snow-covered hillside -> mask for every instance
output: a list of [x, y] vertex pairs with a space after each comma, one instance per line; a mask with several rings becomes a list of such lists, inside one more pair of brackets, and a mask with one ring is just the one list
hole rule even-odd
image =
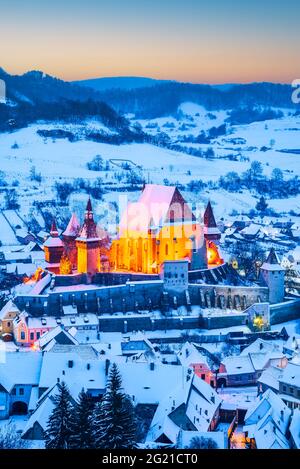
[[[300, 149], [300, 117], [285, 109], [281, 118], [244, 125], [230, 126], [228, 135], [221, 135], [207, 144], [183, 142], [184, 137], [197, 136], [202, 131], [222, 125], [228, 116], [228, 111], [208, 112], [202, 107], [193, 103], [183, 103], [178, 110], [177, 117], [167, 117], [156, 119], [138, 121], [146, 133], [153, 135], [162, 132], [168, 135], [173, 143], [180, 142], [181, 151], [174, 151], [164, 147], [142, 143], [114, 145], [84, 140], [83, 128], [110, 131], [101, 124], [91, 122], [80, 125], [56, 123], [41, 123], [10, 133], [0, 133], [0, 170], [4, 171], [8, 184], [18, 181], [16, 189], [22, 201], [21, 210], [26, 216], [35, 200], [43, 201], [53, 198], [53, 184], [57, 181], [71, 181], [75, 178], [83, 178], [93, 181], [100, 176], [105, 185], [113, 182], [118, 186], [116, 176], [120, 168], [117, 164], [118, 160], [127, 160], [140, 167], [141, 172], [146, 181], [163, 184], [166, 178], [170, 184], [188, 184], [191, 180], [216, 181], [223, 175], [231, 171], [241, 173], [248, 169], [252, 161], [256, 160], [262, 163], [264, 173], [269, 176], [274, 168], [280, 168], [286, 177], [300, 175], [300, 154], [294, 151]], [[197, 194], [183, 191], [188, 201], [206, 203], [209, 198], [215, 203], [216, 216], [227, 215], [234, 210], [245, 213], [255, 206], [258, 194], [251, 194], [246, 190], [235, 194], [222, 190], [207, 189]], [[281, 212], [287, 213], [292, 210], [300, 213], [300, 195], [286, 200], [268, 200], [269, 206]], [[63, 129], [70, 131], [79, 138], [74, 142], [64, 139], [44, 138], [38, 135], [37, 130]], [[113, 161], [108, 170], [99, 172], [87, 170], [87, 165], [96, 155], [101, 155], [104, 160]], [[183, 151], [192, 147], [205, 151], [210, 147], [214, 152], [214, 158], [208, 158], [192, 156]], [[33, 165], [42, 178], [40, 183], [30, 180], [30, 172]], [[106, 189], [105, 200], [117, 200], [120, 193]], [[138, 192], [131, 192], [127, 195], [133, 199], [137, 197]], [[3, 208], [3, 191], [0, 198]], [[137, 120], [132, 120], [132, 124], [136, 124]]]

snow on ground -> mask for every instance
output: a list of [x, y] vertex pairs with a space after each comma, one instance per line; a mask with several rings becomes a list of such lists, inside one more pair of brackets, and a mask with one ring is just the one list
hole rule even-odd
[[219, 397], [223, 400], [222, 408], [227, 409], [235, 408], [236, 407], [240, 409], [248, 409], [255, 401], [257, 397], [257, 386], [252, 386], [246, 387], [245, 385], [241, 387], [229, 387], [218, 389], [218, 393]]
[[27, 415], [13, 415], [8, 418], [10, 419], [0, 420], [0, 428], [4, 427], [7, 425], [13, 425], [18, 433], [21, 433], [25, 427], [26, 424], [29, 418], [29, 416]]
[[281, 330], [284, 326], [287, 331], [287, 332], [290, 337], [297, 336], [297, 335], [300, 336], [300, 321], [299, 319], [295, 319], [290, 321], [274, 325], [271, 326], [271, 330]]
[[[53, 186], [55, 181], [72, 181], [76, 178], [84, 178], [92, 181], [99, 177], [106, 183], [113, 182], [122, 193], [121, 185], [115, 177], [121, 169], [111, 163], [111, 170], [98, 172], [88, 170], [86, 166], [98, 153], [106, 160], [129, 160], [140, 166], [145, 179], [152, 183], [163, 184], [166, 178], [170, 184], [186, 184], [192, 180], [215, 181], [230, 171], [240, 173], [249, 168], [251, 161], [258, 160], [263, 164], [264, 173], [269, 175], [275, 167], [282, 169], [286, 178], [300, 174], [300, 154], [282, 153], [281, 150], [300, 149], [300, 116], [292, 116], [285, 110], [282, 118], [245, 125], [231, 126], [229, 135], [220, 136], [209, 144], [182, 143], [182, 136], [196, 136], [202, 131], [223, 124], [228, 115], [225, 111], [209, 112], [201, 106], [193, 103], [184, 103], [179, 107], [177, 117], [170, 116], [157, 119], [138, 121], [146, 132], [153, 135], [159, 132], [166, 132], [173, 142], [177, 142], [183, 147], [195, 147], [205, 151], [209, 147], [213, 148], [216, 158], [210, 159], [197, 157], [148, 144], [136, 144], [112, 145], [83, 140], [83, 125], [55, 123], [38, 123], [11, 133], [0, 134], [0, 170], [6, 172], [8, 184], [17, 180], [19, 185], [16, 189], [22, 199], [21, 215], [26, 218], [35, 200], [48, 200], [54, 197]], [[232, 211], [247, 212], [257, 204], [257, 196], [247, 191], [232, 194], [223, 190], [207, 190], [195, 194], [185, 191], [184, 195], [188, 202], [200, 203], [204, 206], [209, 198], [213, 200], [217, 217], [228, 216]], [[276, 200], [268, 201], [270, 207], [279, 212], [300, 211], [300, 195], [287, 200]], [[36, 132], [40, 129], [62, 129], [71, 131], [80, 138], [73, 142], [64, 139], [42, 138]], [[10, 229], [4, 224], [5, 233], [0, 235], [0, 242], [3, 238], [6, 244], [17, 244]], [[33, 165], [42, 176], [42, 184], [30, 180], [30, 171]], [[85, 123], [85, 128], [107, 131], [100, 123], [92, 121]], [[108, 191], [105, 195], [105, 201], [118, 201], [120, 192]], [[129, 200], [136, 200], [138, 192], [128, 193]], [[234, 155], [238, 161], [229, 160], [228, 155]], [[11, 148], [16, 142], [20, 148]], [[267, 147], [268, 151], [262, 151], [263, 146]], [[3, 192], [0, 198], [3, 204]]]
[[0, 241], [2, 245], [15, 245], [19, 244], [13, 230], [1, 212], [0, 214], [0, 224], [1, 228], [0, 233]]

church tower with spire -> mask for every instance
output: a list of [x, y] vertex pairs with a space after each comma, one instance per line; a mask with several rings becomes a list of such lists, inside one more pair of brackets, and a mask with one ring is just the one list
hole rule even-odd
[[100, 239], [97, 233], [96, 223], [94, 221], [92, 206], [90, 198], [89, 198], [86, 209], [85, 214], [84, 222], [80, 230], [79, 235], [76, 239], [77, 255], [77, 269], [79, 273], [84, 273], [92, 275], [100, 271]]
[[214, 266], [218, 265], [223, 264], [224, 260], [220, 256], [218, 245], [221, 238], [221, 233], [216, 223], [212, 207], [210, 201], [209, 201], [205, 210], [203, 219], [204, 229], [203, 227], [204, 233], [204, 237], [206, 241], [207, 255], [207, 261], [208, 265]]
[[75, 270], [77, 269], [77, 256], [76, 239], [79, 235], [80, 229], [80, 224], [75, 214], [73, 213], [67, 226], [67, 227], [63, 233], [63, 238], [65, 249], [65, 253], [70, 261], [72, 266], [72, 269]]
[[284, 300], [285, 290], [285, 270], [281, 265], [277, 255], [274, 248], [272, 247], [266, 260], [261, 267], [260, 273], [261, 283], [269, 287], [269, 302], [272, 304], [280, 303]]
[[55, 219], [54, 219], [51, 227], [50, 234], [49, 238], [45, 241], [44, 245], [45, 260], [47, 264], [48, 269], [55, 273], [59, 273], [60, 261], [64, 251], [64, 243], [59, 237]]
[[206, 240], [211, 241], [217, 242], [219, 241], [221, 237], [221, 233], [217, 225], [212, 208], [210, 201], [209, 201], [207, 205], [206, 209], [204, 213], [204, 236]]

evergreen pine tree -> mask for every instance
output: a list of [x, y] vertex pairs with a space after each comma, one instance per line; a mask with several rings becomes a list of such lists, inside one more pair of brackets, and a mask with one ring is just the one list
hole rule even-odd
[[82, 390], [78, 397], [78, 400], [75, 404], [73, 413], [71, 419], [71, 423], [70, 427], [71, 433], [70, 444], [70, 448], [75, 449], [88, 449], [93, 448], [93, 439], [92, 418], [92, 414], [94, 405], [90, 397], [87, 393]]
[[257, 202], [256, 206], [256, 210], [263, 213], [264, 212], [265, 212], [268, 206], [268, 204], [263, 196], [261, 196], [259, 201]]
[[71, 431], [70, 430], [70, 421], [73, 409], [70, 393], [65, 383], [58, 383], [58, 393], [53, 399], [55, 406], [49, 418], [47, 428], [45, 433], [46, 447], [48, 449], [69, 449]]
[[131, 448], [135, 447], [136, 439], [136, 421], [134, 407], [129, 396], [122, 392], [122, 380], [116, 364], [114, 363], [111, 367], [108, 379], [107, 390], [101, 402], [96, 405], [94, 413], [94, 430], [95, 446], [98, 448], [112, 449], [123, 448]]

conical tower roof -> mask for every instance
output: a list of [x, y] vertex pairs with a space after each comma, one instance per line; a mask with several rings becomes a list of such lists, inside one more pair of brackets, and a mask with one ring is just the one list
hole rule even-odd
[[89, 239], [99, 239], [99, 237], [97, 233], [97, 229], [96, 224], [94, 221], [93, 214], [92, 206], [90, 197], [89, 197], [86, 208], [84, 222], [80, 230], [78, 238], [81, 238], [86, 240]]
[[275, 249], [272, 247], [270, 251], [266, 261], [268, 264], [272, 264], [274, 265], [279, 264], [279, 260], [276, 253]]
[[262, 270], [277, 271], [283, 271], [284, 269], [281, 265], [278, 257], [276, 252], [274, 248], [272, 247], [265, 262], [262, 264], [261, 268]]
[[64, 236], [69, 237], [73, 237], [73, 238], [77, 237], [80, 230], [80, 224], [77, 217], [75, 213], [73, 213], [67, 226], [64, 232], [63, 233]]
[[207, 205], [206, 209], [204, 213], [204, 225], [207, 227], [217, 227], [217, 225], [215, 219], [210, 201], [209, 201]]
[[59, 234], [57, 228], [55, 219], [53, 219], [53, 220], [50, 231], [50, 237], [44, 242], [43, 246], [50, 248], [60, 248], [64, 246], [64, 244], [62, 240], [60, 239]]
[[58, 232], [56, 224], [56, 221], [54, 217], [53, 219], [50, 231], [50, 235], [53, 237], [58, 237]]
[[218, 227], [214, 216], [212, 207], [210, 201], [209, 201], [205, 210], [203, 219], [204, 223], [204, 235], [207, 240], [216, 241], [220, 239], [221, 237], [221, 233]]
[[86, 208], [86, 211], [91, 212], [93, 211], [92, 208], [91, 200], [89, 196]]

